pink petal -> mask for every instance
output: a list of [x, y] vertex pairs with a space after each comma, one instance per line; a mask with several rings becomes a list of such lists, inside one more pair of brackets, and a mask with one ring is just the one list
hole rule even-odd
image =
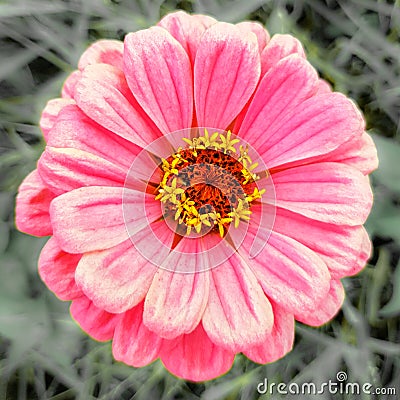
[[234, 255], [224, 263], [213, 269], [211, 277], [208, 303], [203, 316], [203, 326], [211, 340], [217, 345], [234, 352], [244, 351], [248, 348], [263, 343], [270, 333], [273, 325], [273, 314], [271, 306], [267, 298], [263, 292], [252, 271], [239, 256]]
[[115, 328], [121, 318], [120, 314], [112, 314], [98, 308], [85, 296], [82, 296], [73, 300], [70, 309], [71, 315], [84, 331], [96, 340], [101, 341], [107, 341], [113, 338]]
[[372, 193], [368, 178], [356, 169], [340, 163], [316, 163], [285, 170], [273, 174], [273, 181], [275, 185], [276, 199], [276, 205], [305, 216], [309, 218], [333, 224], [354, 226], [363, 224], [368, 216], [372, 205]]
[[129, 141], [138, 145], [144, 147], [151, 142], [161, 136], [160, 132], [140, 107], [130, 91], [125, 79], [124, 73], [119, 69], [110, 65], [102, 64], [89, 65], [82, 73], [82, 76], [75, 89], [75, 99], [78, 105], [84, 112], [89, 117], [105, 128]]
[[172, 37], [166, 30], [160, 27], [152, 27], [152, 28], [128, 34], [125, 39], [124, 60], [124, 69], [128, 84], [138, 102], [164, 134], [190, 127], [192, 122], [193, 106], [192, 74], [189, 57], [179, 42]]
[[251, 21], [245, 21], [237, 24], [235, 25], [240, 28], [239, 29], [245, 33], [252, 32], [257, 36], [258, 45], [259, 49], [259, 52], [262, 53], [262, 52], [269, 41], [270, 37], [268, 32], [260, 23]]
[[110, 249], [85, 254], [78, 265], [76, 272], [76, 281], [86, 295], [93, 301], [95, 305], [109, 312], [120, 313], [125, 311], [135, 306], [143, 300], [152, 282], [154, 275], [157, 271], [157, 267], [152, 264], [139, 253], [132, 243], [129, 239]]
[[324, 94], [332, 92], [332, 88], [330, 84], [326, 81], [323, 79], [319, 79], [318, 91], [317, 94]]
[[168, 14], [163, 18], [160, 21], [157, 25], [166, 29], [183, 47], [189, 56], [192, 65], [193, 65], [201, 37], [206, 29], [217, 22], [214, 18], [204, 15], [190, 15], [183, 11], [178, 11], [173, 13]]
[[38, 263], [40, 276], [50, 290], [54, 292], [59, 299], [64, 300], [71, 300], [81, 296], [82, 292], [76, 284], [75, 281], [75, 271], [81, 256], [80, 254], [70, 254], [63, 251], [59, 246], [54, 237], [51, 237], [43, 248], [40, 255]]
[[83, 71], [88, 65], [97, 64], [108, 64], [116, 67], [122, 70], [123, 66], [123, 42], [118, 40], [99, 40], [93, 43], [81, 56], [78, 63], [78, 68]]
[[345, 142], [355, 137], [360, 137], [364, 129], [364, 121], [362, 115], [352, 102], [342, 94], [336, 93], [330, 93], [311, 97], [299, 104], [280, 117], [270, 123], [266, 128], [256, 147], [268, 167], [273, 168], [285, 164], [289, 165], [295, 161], [305, 160], [328, 153], [336, 149]]
[[[317, 253], [326, 264], [333, 278], [340, 278], [358, 273], [364, 266], [370, 255], [370, 242], [365, 230], [362, 226], [355, 226], [335, 225], [314, 220], [281, 208], [277, 208], [275, 221], [273, 229], [277, 232], [292, 238]], [[253, 212], [252, 217], [256, 216], [257, 210], [253, 208]]]
[[318, 161], [324, 161], [341, 162], [354, 167], [361, 171], [365, 175], [367, 175], [378, 168], [378, 164], [379, 164], [376, 147], [370, 135], [365, 132], [359, 137], [357, 137], [345, 143], [332, 152], [325, 155], [319, 158]]
[[[140, 192], [126, 189], [124, 194], [122, 188], [110, 187], [83, 187], [64, 194], [53, 200], [50, 207], [50, 213], [55, 235], [62, 249], [70, 253], [82, 253], [110, 248], [128, 239], [128, 227], [131, 232], [140, 230], [148, 224], [161, 216], [160, 202], [155, 200], [153, 195], [146, 195]], [[130, 208], [129, 215], [123, 215], [123, 209], [122, 204], [124, 198], [125, 207]], [[144, 210], [145, 198], [148, 204]]]
[[254, 258], [248, 258], [252, 243], [256, 237], [257, 228], [250, 224], [248, 232], [242, 246], [239, 250], [253, 271], [267, 296], [278, 305], [283, 308], [289, 313], [300, 313], [306, 310], [312, 311], [326, 296], [329, 290], [330, 275], [324, 262], [311, 250], [293, 239], [272, 231], [268, 241], [260, 253]]
[[43, 183], [36, 169], [28, 175], [20, 185], [16, 200], [16, 225], [18, 230], [36, 236], [47, 236], [52, 234], [52, 227], [49, 214], [50, 203], [53, 199], [54, 195]]
[[73, 99], [59, 98], [55, 99], [49, 100], [44, 109], [41, 115], [39, 124], [44, 136], [45, 140], [49, 139], [48, 138], [48, 134], [52, 127], [53, 127], [60, 112], [65, 106], [76, 103]]
[[261, 55], [261, 76], [264, 76], [268, 71], [271, 68], [284, 58], [292, 54], [298, 54], [301, 58], [306, 58], [303, 47], [299, 40], [294, 37], [290, 35], [284, 34], [275, 34], [268, 43]]
[[42, 179], [51, 190], [58, 195], [81, 187], [90, 186], [123, 186], [127, 171], [121, 167], [93, 154], [73, 148], [57, 148], [47, 146], [45, 151], [40, 158], [38, 162], [38, 170]]
[[75, 70], [69, 75], [63, 85], [62, 90], [62, 98], [69, 99], [74, 99], [75, 93], [75, 88], [81, 77], [82, 76], [81, 71], [77, 70]]
[[252, 347], [246, 350], [244, 353], [248, 358], [257, 363], [264, 364], [273, 362], [283, 357], [292, 349], [294, 341], [294, 335], [295, 327], [293, 315], [289, 313], [278, 305], [271, 301], [274, 317], [274, 325], [272, 331], [263, 344]]
[[344, 301], [345, 293], [343, 286], [339, 280], [331, 280], [330, 285], [330, 290], [327, 296], [316, 309], [309, 312], [305, 311], [295, 315], [296, 320], [311, 326], [320, 326], [330, 321], [339, 311]]
[[[199, 248], [191, 254], [188, 251], [190, 246], [194, 246], [198, 241], [194, 239], [189, 239], [180, 242], [169, 256], [163, 262], [155, 275], [146, 297], [143, 319], [146, 326], [163, 338], [171, 339], [183, 334], [192, 332], [200, 321], [207, 303], [210, 280], [209, 271], [200, 271], [200, 257], [204, 256]], [[178, 267], [182, 261], [187, 264], [188, 271], [194, 272], [185, 273]], [[176, 267], [177, 271], [173, 271]]]
[[194, 87], [197, 122], [198, 126], [214, 127], [225, 129], [239, 113], [249, 99], [256, 87], [260, 74], [260, 64], [257, 39], [252, 32], [244, 33], [239, 27], [229, 24], [220, 22], [211, 26], [203, 35], [196, 56], [194, 68]]
[[257, 149], [257, 144], [261, 142], [265, 139], [265, 134], [270, 126], [278, 119], [280, 119], [297, 106], [316, 93], [318, 85], [318, 77], [314, 68], [305, 60], [296, 55], [292, 55], [283, 59], [272, 68], [269, 71], [263, 78], [256, 91], [253, 99], [241, 124], [238, 134]]
[[64, 108], [60, 113], [56, 123], [53, 128], [48, 139], [48, 146], [59, 148], [71, 148], [84, 151], [109, 161], [114, 164], [122, 166], [127, 171], [130, 167], [135, 157], [142, 149], [136, 145], [120, 137], [105, 129], [90, 119], [75, 105], [71, 105]]
[[143, 303], [140, 304], [123, 314], [116, 327], [112, 346], [114, 358], [127, 364], [136, 367], [142, 367], [154, 361], [159, 355], [159, 350], [163, 340], [154, 333], [147, 329], [142, 320], [143, 307]]
[[213, 343], [207, 335], [201, 323], [191, 333], [183, 335], [171, 341], [164, 341], [161, 350], [161, 359], [166, 368], [175, 375], [186, 380], [198, 382], [213, 379], [227, 372], [232, 366], [235, 354], [222, 348]]

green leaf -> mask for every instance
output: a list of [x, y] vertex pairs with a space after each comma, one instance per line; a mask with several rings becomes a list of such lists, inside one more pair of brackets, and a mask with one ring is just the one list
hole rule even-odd
[[69, 10], [68, 7], [65, 3], [59, 2], [46, 2], [48, 3], [42, 2], [39, 5], [37, 1], [25, 1], [24, 3], [20, 2], [20, 4], [0, 4], [0, 19], [4, 19], [14, 17], [28, 16], [34, 14], [51, 14]]
[[385, 317], [392, 317], [400, 314], [400, 261], [399, 261], [393, 276], [393, 293], [391, 298], [389, 302], [380, 310], [380, 314]]
[[271, 35], [279, 33], [282, 34], [291, 32], [292, 22], [288, 16], [287, 11], [283, 8], [277, 7], [271, 14], [268, 20], [267, 24], [268, 30]]
[[376, 145], [378, 151], [379, 163], [380, 161], [379, 168], [372, 174], [376, 179], [390, 190], [393, 192], [400, 193], [400, 168], [398, 167], [400, 154], [400, 144], [394, 141], [375, 134], [371, 134]]

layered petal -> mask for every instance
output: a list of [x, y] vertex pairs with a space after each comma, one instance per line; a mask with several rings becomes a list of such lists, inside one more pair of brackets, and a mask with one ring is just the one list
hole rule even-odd
[[354, 226], [363, 224], [368, 216], [372, 205], [372, 193], [368, 178], [356, 169], [340, 163], [317, 163], [296, 167], [273, 174], [273, 181], [275, 185], [276, 200], [273, 199], [277, 206], [287, 209], [313, 219], [333, 224]]
[[213, 269], [211, 277], [208, 303], [203, 316], [203, 326], [211, 340], [216, 344], [234, 352], [244, 351], [249, 348], [263, 343], [271, 332], [273, 325], [273, 314], [271, 306], [267, 298], [263, 292], [252, 271], [238, 255], [233, 255], [224, 263]]
[[45, 140], [47, 140], [49, 132], [54, 125], [59, 114], [62, 109], [68, 105], [76, 103], [73, 99], [65, 98], [57, 98], [48, 101], [41, 115], [39, 123], [41, 129], [44, 136]]
[[194, 68], [194, 86], [197, 126], [217, 127], [223, 129], [227, 128], [245, 105], [256, 87], [260, 74], [260, 64], [257, 37], [251, 32], [246, 33], [236, 26], [225, 23], [219, 23], [212, 25], [203, 35], [196, 56]]
[[80, 58], [78, 64], [78, 68], [83, 71], [88, 65], [99, 64], [108, 64], [118, 68], [122, 71], [123, 65], [123, 42], [118, 40], [113, 40], [103, 39], [97, 41], [90, 45], [88, 49], [84, 52]]
[[250, 104], [238, 131], [238, 135], [257, 148], [257, 144], [261, 142], [265, 139], [265, 134], [270, 126], [278, 119], [285, 115], [297, 106], [316, 93], [318, 86], [318, 77], [314, 68], [305, 60], [297, 55], [293, 55], [283, 59], [272, 68], [264, 77], [260, 83]]
[[[174, 249], [172, 253], [163, 262], [155, 275], [146, 297], [143, 320], [147, 327], [162, 337], [171, 339], [194, 330], [200, 321], [208, 301], [210, 278], [210, 272], [201, 270], [202, 258], [207, 256], [201, 253], [199, 241], [191, 239], [183, 239]], [[182, 263], [184, 263], [188, 272], [182, 272]]]
[[294, 341], [294, 335], [295, 327], [293, 315], [275, 303], [271, 301], [274, 317], [274, 325], [270, 334], [263, 344], [252, 347], [243, 352], [245, 356], [257, 363], [264, 364], [273, 362], [281, 358], [285, 355], [292, 349]]
[[50, 219], [49, 211], [50, 203], [55, 196], [44, 184], [36, 169], [28, 175], [20, 185], [16, 199], [16, 227], [21, 231], [36, 236], [46, 236], [51, 235], [53, 230]]
[[[156, 201], [153, 197], [137, 191], [128, 189], [123, 193], [123, 188], [109, 187], [83, 187], [64, 194], [53, 200], [50, 207], [51, 220], [54, 230], [54, 234], [63, 250], [72, 253], [82, 253], [110, 248], [128, 239], [128, 232], [138, 231], [161, 216], [160, 202]], [[144, 204], [147, 200], [146, 211], [144, 213]], [[124, 200], [124, 205], [126, 212], [122, 206]]]
[[351, 166], [361, 171], [366, 176], [377, 168], [379, 164], [376, 147], [371, 137], [368, 133], [364, 132], [360, 137], [356, 137], [342, 145], [332, 152], [325, 155], [319, 158], [318, 161], [340, 162]]
[[111, 314], [95, 306], [85, 295], [73, 300], [70, 309], [70, 314], [85, 332], [98, 341], [107, 341], [113, 338], [115, 328], [121, 317], [119, 314]]
[[[337, 225], [326, 223], [308, 218], [304, 216], [282, 208], [276, 208], [276, 215], [273, 230], [281, 234], [289, 237], [304, 245], [319, 255], [326, 264], [332, 277], [336, 279], [356, 274], [363, 268], [370, 255], [371, 244], [365, 229], [361, 226], [355, 226]], [[256, 219], [259, 212], [254, 206], [252, 217]]]
[[127, 84], [123, 71], [113, 66], [105, 64], [88, 65], [82, 73], [82, 77], [76, 85], [74, 98], [80, 109], [93, 120], [105, 128], [129, 141], [143, 147], [160, 137], [161, 133], [139, 105], [133, 96]]
[[183, 11], [179, 11], [168, 14], [163, 18], [160, 21], [157, 25], [166, 29], [182, 46], [188, 55], [192, 65], [194, 65], [194, 61], [201, 38], [206, 29], [217, 22], [214, 18], [204, 15], [190, 15]]
[[84, 151], [108, 161], [113, 164], [122, 166], [126, 171], [129, 169], [135, 157], [142, 149], [138, 146], [114, 134], [87, 117], [76, 105], [69, 105], [62, 110], [58, 116], [57, 121], [48, 137], [48, 146], [56, 148], [70, 148]]
[[236, 26], [245, 33], [250, 32], [254, 33], [257, 37], [259, 52], [262, 53], [262, 52], [266, 46], [270, 39], [269, 33], [268, 32], [260, 23], [252, 21], [246, 21], [236, 24]]
[[292, 54], [298, 54], [301, 58], [306, 58], [303, 47], [299, 40], [292, 36], [287, 34], [275, 34], [268, 43], [264, 49], [261, 55], [261, 76], [264, 76], [268, 71], [271, 68], [284, 58]]
[[248, 263], [267, 296], [278, 305], [291, 314], [314, 310], [326, 296], [329, 290], [330, 275], [327, 267], [321, 258], [313, 251], [296, 241], [273, 231], [259, 254], [254, 258], [249, 258], [250, 249], [253, 243], [257, 238], [257, 227], [250, 225], [248, 233], [239, 251]]
[[183, 335], [171, 341], [163, 341], [160, 353], [161, 359], [166, 368], [175, 375], [184, 379], [198, 382], [213, 379], [225, 373], [231, 368], [235, 354], [218, 346], [210, 340], [201, 323], [190, 333]]
[[330, 285], [330, 289], [327, 296], [316, 309], [310, 312], [306, 311], [295, 315], [296, 320], [312, 326], [320, 326], [326, 323], [332, 319], [337, 314], [341, 307], [344, 301], [345, 293], [343, 286], [339, 280], [331, 280]]
[[58, 195], [81, 187], [90, 186], [112, 186], [123, 187], [127, 171], [120, 166], [112, 163], [105, 159], [85, 151], [71, 148], [58, 148], [47, 146], [45, 151], [40, 158], [38, 162], [38, 170], [42, 179], [51, 190]]
[[81, 71], [79, 70], [75, 70], [68, 76], [63, 85], [62, 90], [62, 98], [69, 99], [74, 99], [75, 93], [75, 88], [80, 79], [82, 75]]
[[323, 79], [319, 79], [318, 91], [317, 94], [323, 94], [332, 92], [332, 88], [330, 84], [326, 81]]
[[174, 338], [185, 333], [190, 333], [197, 326], [200, 321], [207, 303], [209, 284], [209, 272], [205, 272], [189, 274], [176, 273], [159, 269], [156, 274], [147, 294], [146, 298], [144, 316], [144, 322], [148, 328], [155, 332], [160, 336], [169, 339]]
[[[144, 299], [152, 283], [154, 276], [158, 270], [156, 263], [160, 255], [165, 255], [158, 243], [151, 243], [147, 228], [143, 229], [124, 242], [109, 249], [85, 254], [78, 266], [76, 273], [76, 281], [88, 297], [98, 306], [110, 312], [123, 312], [135, 306]], [[153, 233], [169, 247], [172, 243], [172, 235], [164, 221], [159, 221], [152, 224]], [[146, 254], [140, 251], [144, 246], [148, 246]]]
[[160, 27], [152, 27], [152, 28], [128, 34], [125, 39], [124, 56], [124, 71], [129, 86], [137, 101], [164, 134], [190, 127], [192, 122], [193, 106], [192, 72], [189, 57], [180, 43], [167, 31]]
[[54, 292], [59, 299], [64, 300], [71, 300], [81, 296], [82, 292], [75, 282], [75, 271], [81, 256], [80, 254], [70, 254], [63, 251], [58, 244], [54, 237], [52, 236], [43, 248], [40, 255], [38, 263], [39, 273], [41, 278], [50, 290]]
[[268, 124], [263, 134], [254, 145], [268, 167], [272, 168], [284, 165], [290, 166], [295, 161], [313, 159], [313, 157], [320, 156], [331, 152], [352, 138], [361, 137], [364, 130], [364, 121], [362, 115], [352, 102], [342, 94], [336, 93], [328, 93], [321, 95], [314, 96], [304, 101]]
[[143, 303], [140, 304], [128, 311], [122, 314], [120, 319], [116, 327], [113, 342], [113, 354], [115, 359], [136, 367], [142, 367], [154, 361], [159, 355], [159, 351], [163, 340], [158, 336], [147, 328], [143, 323], [142, 317], [143, 313]]

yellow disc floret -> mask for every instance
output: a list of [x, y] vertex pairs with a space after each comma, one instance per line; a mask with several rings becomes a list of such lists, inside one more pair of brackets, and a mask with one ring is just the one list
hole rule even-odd
[[248, 153], [248, 145], [235, 147], [241, 142], [238, 138], [233, 138], [230, 130], [226, 133], [215, 132], [211, 134], [204, 128], [204, 135], [193, 138], [182, 138], [188, 148], [179, 147], [175, 153], [166, 159], [162, 158], [160, 165], [161, 175], [155, 198], [164, 204], [164, 218], [170, 216], [178, 222], [177, 233], [182, 236], [191, 234], [193, 230], [199, 234], [205, 232], [217, 232], [223, 238], [230, 224], [237, 228], [241, 222], [249, 222], [251, 213], [250, 207], [252, 203], [261, 199], [266, 189], [259, 190], [255, 183], [260, 177], [254, 172], [259, 163], [253, 163]]

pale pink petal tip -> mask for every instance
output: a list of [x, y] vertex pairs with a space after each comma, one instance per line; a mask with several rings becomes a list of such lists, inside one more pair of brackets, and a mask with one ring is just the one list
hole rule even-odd
[[41, 115], [41, 120], [40, 118], [39, 124], [45, 139], [47, 142], [49, 132], [54, 125], [56, 121], [59, 114], [63, 108], [71, 104], [73, 104], [76, 102], [72, 99], [68, 98], [57, 98], [55, 99], [49, 100], [44, 109]]
[[323, 79], [319, 79], [318, 86], [318, 90], [317, 94], [321, 94], [328, 93], [332, 92], [332, 88], [330, 84], [326, 81]]
[[150, 286], [154, 275], [157, 270], [156, 267], [143, 258], [129, 239], [109, 249], [84, 254], [77, 267], [75, 277], [77, 284], [82, 290], [93, 302], [96, 306], [109, 312], [120, 313], [129, 310], [143, 300]]
[[73, 300], [70, 308], [70, 312], [75, 321], [78, 323], [83, 330], [95, 339], [99, 341], [107, 341], [112, 339], [114, 335], [114, 331], [117, 324], [121, 317], [119, 314], [111, 314], [95, 306], [90, 299], [83, 295], [82, 296]]
[[232, 256], [229, 260], [212, 270], [212, 276], [208, 301], [203, 318], [203, 325], [207, 334], [214, 343], [228, 350], [235, 352], [245, 351], [250, 347], [261, 344], [266, 340], [273, 327], [274, 317], [270, 302], [262, 290], [253, 272], [239, 256]]
[[16, 227], [21, 231], [36, 236], [46, 236], [51, 235], [53, 230], [50, 218], [49, 211], [50, 203], [53, 199], [54, 195], [43, 183], [36, 169], [28, 175], [20, 185], [16, 200]]
[[79, 70], [84, 70], [88, 65], [97, 64], [107, 64], [112, 65], [120, 69], [124, 68], [123, 67], [123, 42], [116, 40], [100, 40], [92, 44], [82, 55], [78, 63]]
[[75, 88], [81, 77], [81, 71], [79, 70], [75, 70], [69, 75], [63, 85], [62, 90], [62, 98], [70, 99], [74, 99], [75, 92]]
[[159, 268], [155, 275], [146, 297], [143, 319], [144, 318], [145, 325], [160, 336], [168, 339], [172, 339], [182, 334], [191, 332], [199, 324], [206, 306], [207, 302], [209, 287], [209, 274], [207, 271], [202, 273], [176, 273]]
[[39, 271], [40, 276], [47, 286], [52, 291], [62, 300], [71, 300], [76, 298], [82, 296], [82, 292], [75, 282], [75, 271], [81, 256], [80, 254], [68, 254], [61, 249], [53, 236], [43, 248], [38, 261]]
[[286, 34], [277, 34], [273, 36], [264, 49], [261, 55], [261, 66], [262, 70], [261, 75], [263, 76], [271, 68], [275, 65], [282, 59], [292, 54], [298, 54], [301, 58], [306, 58], [305, 52], [301, 43], [298, 39], [290, 35]]
[[366, 176], [378, 168], [379, 162], [377, 154], [377, 150], [372, 138], [368, 133], [364, 132], [360, 137], [356, 137], [349, 141], [343, 144], [333, 152], [325, 155], [323, 160], [330, 161], [340, 162], [354, 167], [360, 171]]
[[257, 37], [258, 44], [260, 53], [263, 51], [270, 39], [270, 36], [268, 32], [260, 23], [256, 22], [249, 21], [245, 21], [237, 24], [236, 25], [244, 32], [250, 32], [254, 33]]
[[148, 329], [143, 323], [142, 314], [143, 316], [143, 303], [140, 304], [128, 311], [122, 314], [116, 327], [113, 342], [113, 354], [116, 360], [121, 361], [129, 365], [136, 367], [142, 367], [156, 360], [159, 356], [160, 348], [163, 342], [161, 338]]
[[305, 311], [295, 315], [296, 320], [297, 320], [311, 326], [320, 326], [328, 322], [335, 317], [335, 316], [339, 311], [342, 305], [344, 300], [345, 294], [343, 286], [341, 282], [337, 280], [331, 280], [330, 285], [330, 291], [326, 297], [315, 309], [310, 312]]
[[274, 325], [272, 331], [263, 344], [252, 347], [246, 350], [244, 354], [254, 362], [262, 364], [273, 362], [285, 356], [292, 349], [294, 341], [294, 334], [295, 328], [293, 315], [289, 313], [284, 309], [272, 302], [272, 305], [274, 313]]
[[173, 374], [184, 379], [196, 382], [214, 379], [229, 371], [234, 361], [235, 353], [224, 349], [214, 343], [209, 337], [200, 323], [191, 333], [182, 336], [171, 341], [163, 341], [160, 353], [161, 360], [168, 370]]
[[183, 11], [179, 11], [167, 15], [163, 18], [161, 20], [157, 25], [166, 29], [182, 46], [189, 56], [192, 65], [193, 65], [201, 38], [206, 29], [207, 29], [218, 21], [213, 18], [205, 15], [190, 15]]

